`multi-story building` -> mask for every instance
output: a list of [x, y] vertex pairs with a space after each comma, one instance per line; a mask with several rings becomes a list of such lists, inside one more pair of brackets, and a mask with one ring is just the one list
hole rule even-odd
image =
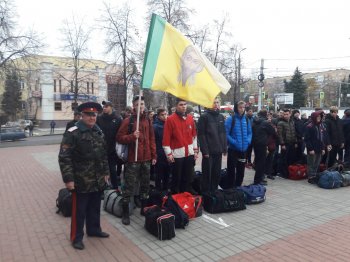
[[132, 93], [132, 88], [126, 90], [124, 86], [120, 84], [120, 67], [108, 64], [104, 61], [91, 59], [80, 59], [78, 64], [74, 64], [74, 60], [70, 57], [60, 57], [36, 55], [15, 60], [21, 76], [22, 99], [23, 109], [18, 118], [34, 120], [36, 124], [42, 127], [48, 127], [51, 121], [55, 120], [57, 126], [64, 126], [68, 121], [72, 119], [74, 111], [78, 104], [88, 101], [93, 101], [101, 103], [103, 100], [112, 99], [117, 111], [124, 109], [130, 99], [130, 93]]

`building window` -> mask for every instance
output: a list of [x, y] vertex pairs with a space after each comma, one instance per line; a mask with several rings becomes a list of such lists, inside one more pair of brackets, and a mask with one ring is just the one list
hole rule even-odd
[[87, 94], [89, 94], [89, 82], [87, 82]]
[[94, 94], [94, 83], [92, 81], [91, 86], [91, 94]]
[[54, 104], [55, 108], [55, 111], [62, 111], [62, 103], [60, 102], [55, 102]]
[[71, 80], [71, 90], [72, 94], [74, 91], [74, 87], [73, 80]]
[[57, 86], [56, 79], [54, 79], [54, 92], [57, 92]]
[[62, 93], [62, 81], [60, 78], [59, 83], [59, 92]]

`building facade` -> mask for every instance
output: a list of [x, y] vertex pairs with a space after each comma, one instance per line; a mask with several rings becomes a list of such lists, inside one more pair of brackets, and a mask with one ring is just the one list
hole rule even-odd
[[16, 60], [16, 66], [19, 70], [21, 76], [22, 100], [22, 110], [17, 117], [17, 119], [28, 119], [33, 121], [40, 127], [48, 127], [53, 119], [56, 123], [56, 127], [62, 127], [73, 118], [74, 111], [79, 104], [89, 101], [94, 101], [99, 103], [107, 99], [112, 101], [115, 106], [115, 109], [119, 112], [125, 108], [132, 96], [132, 87], [126, 90], [120, 79], [120, 66], [112, 65], [100, 60], [86, 59], [80, 59], [77, 65], [71, 57], [66, 57], [44, 56], [37, 55]]

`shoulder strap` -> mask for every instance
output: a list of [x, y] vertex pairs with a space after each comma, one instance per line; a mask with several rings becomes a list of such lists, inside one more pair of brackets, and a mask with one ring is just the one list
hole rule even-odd
[[233, 129], [235, 125], [235, 119], [234, 115], [230, 116], [232, 117], [232, 121], [231, 124], [230, 133], [228, 134], [231, 134]]
[[[233, 114], [232, 119], [230, 131], [230, 135], [231, 134], [233, 129], [235, 125], [235, 118]], [[247, 128], [248, 131], [248, 122], [249, 120], [247, 116], [245, 114], [245, 116]]]

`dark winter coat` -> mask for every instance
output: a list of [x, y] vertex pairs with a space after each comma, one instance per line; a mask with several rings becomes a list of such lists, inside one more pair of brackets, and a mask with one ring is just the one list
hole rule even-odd
[[208, 111], [201, 115], [198, 121], [198, 127], [197, 131], [200, 148], [202, 155], [221, 154], [227, 152], [227, 143], [224, 116], [219, 113], [219, 111], [207, 110]]
[[116, 154], [115, 148], [116, 144], [116, 135], [121, 125], [122, 119], [121, 117], [116, 115], [113, 111], [111, 115], [107, 114], [104, 113], [97, 117], [97, 124], [102, 130], [103, 131], [107, 147], [107, 154], [110, 155]]
[[280, 121], [279, 121], [277, 125], [278, 136], [280, 145], [291, 144], [295, 144], [297, 141], [296, 133], [294, 123], [291, 118], [288, 122], [284, 119]]
[[325, 120], [326, 128], [330, 142], [331, 145], [335, 146], [339, 146], [346, 141], [344, 139], [343, 129], [343, 125], [342, 120], [337, 116], [335, 119], [331, 114], [327, 114]]
[[298, 118], [296, 118], [294, 117], [293, 119], [295, 127], [296, 134], [298, 141], [301, 141], [304, 136], [304, 121]]
[[273, 128], [272, 124], [267, 121], [267, 118], [262, 117], [258, 117], [254, 119], [252, 129], [253, 127], [253, 133], [252, 144], [258, 146], [267, 146], [268, 144], [269, 137], [276, 137], [276, 133], [274, 128]]
[[345, 141], [346, 144], [350, 144], [350, 117], [344, 117], [346, 118], [342, 119], [343, 128], [343, 132]]
[[164, 151], [162, 144], [163, 139], [164, 127], [165, 121], [161, 121], [160, 119], [156, 118], [154, 119], [153, 125], [155, 136], [156, 150], [157, 158], [157, 162], [167, 162], [167, 158]]

